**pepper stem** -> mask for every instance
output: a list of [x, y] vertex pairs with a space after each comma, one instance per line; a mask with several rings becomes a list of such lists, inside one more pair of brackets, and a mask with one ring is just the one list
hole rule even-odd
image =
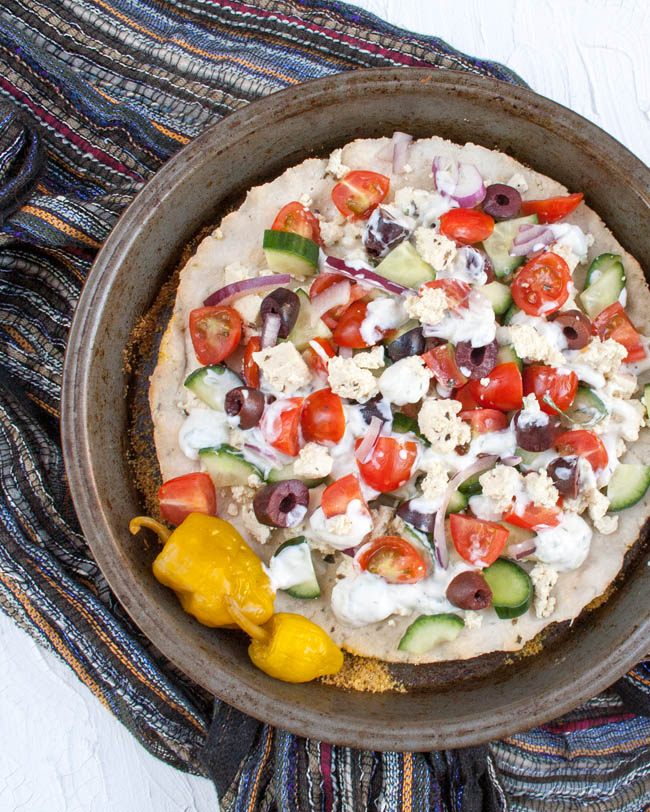
[[224, 602], [226, 607], [233, 620], [251, 637], [262, 642], [268, 642], [270, 638], [270, 634], [260, 626], [254, 623], [246, 617], [237, 603], [231, 596], [225, 595]]
[[172, 531], [156, 520], [152, 518], [144, 516], [139, 516], [134, 518], [130, 521], [129, 528], [130, 532], [135, 535], [139, 532], [140, 527], [146, 527], [154, 531], [162, 544], [166, 543], [170, 536]]

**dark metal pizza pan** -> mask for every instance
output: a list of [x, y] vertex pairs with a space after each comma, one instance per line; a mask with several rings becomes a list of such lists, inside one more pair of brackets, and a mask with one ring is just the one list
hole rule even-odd
[[525, 89], [462, 73], [421, 69], [383, 69], [340, 74], [277, 93], [227, 117], [184, 148], [160, 170], [125, 211], [100, 252], [81, 296], [68, 343], [63, 392], [63, 442], [69, 480], [79, 519], [94, 555], [116, 594], [137, 625], [164, 654], [200, 685], [247, 713], [295, 733], [360, 748], [418, 750], [468, 745], [511, 734], [553, 718], [608, 687], [650, 649], [650, 574], [644, 542], [621, 587], [606, 604], [541, 653], [481, 678], [448, 680], [444, 690], [434, 684], [429, 666], [409, 667], [414, 674], [409, 692], [376, 694], [343, 691], [317, 683], [291, 685], [268, 678], [249, 663], [242, 635], [204, 628], [183, 612], [173, 593], [153, 580], [150, 567], [154, 552], [128, 533], [128, 519], [142, 510], [127, 458], [127, 392], [130, 382], [122, 353], [139, 318], [150, 306], [186, 244], [205, 224], [212, 223], [248, 188], [313, 154], [324, 154], [354, 138], [390, 135], [396, 128], [420, 137], [436, 134], [463, 143], [467, 140], [501, 150], [572, 188], [586, 191], [586, 202], [602, 216], [624, 247], [644, 263], [650, 255], [650, 171], [619, 143], [582, 117]]

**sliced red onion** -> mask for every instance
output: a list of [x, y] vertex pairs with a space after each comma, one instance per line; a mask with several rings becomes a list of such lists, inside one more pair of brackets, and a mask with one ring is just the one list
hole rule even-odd
[[276, 466], [278, 466], [280, 462], [279, 456], [267, 449], [263, 449], [256, 446], [252, 444], [245, 443], [244, 448], [258, 455], [263, 459], [267, 461]]
[[226, 305], [240, 297], [255, 292], [259, 293], [266, 289], [270, 288], [274, 289], [291, 283], [291, 276], [288, 274], [280, 274], [253, 278], [241, 280], [230, 284], [216, 291], [204, 300], [203, 305], [207, 306]]
[[349, 358], [353, 357], [353, 349], [349, 347], [340, 346], [338, 350], [338, 355], [343, 358]]
[[451, 197], [463, 208], [473, 208], [485, 198], [486, 190], [481, 174], [473, 164], [465, 163], [459, 163], [450, 159], [445, 159], [437, 155], [433, 162], [433, 170], [436, 187], [438, 191]]
[[480, 458], [473, 464], [455, 474], [449, 482], [436, 516], [433, 535], [434, 549], [437, 562], [441, 568], [446, 569], [449, 561], [445, 529], [445, 516], [449, 502], [453, 494], [463, 482], [478, 473], [492, 467], [499, 459], [497, 455], [487, 455]]
[[546, 226], [528, 223], [520, 226], [514, 240], [509, 252], [510, 256], [529, 256], [543, 250], [556, 240], [552, 230]]
[[384, 421], [377, 416], [373, 416], [368, 429], [362, 441], [355, 452], [356, 459], [363, 464], [367, 462], [370, 458], [381, 432]]
[[315, 296], [311, 301], [311, 310], [313, 315], [318, 318], [333, 308], [348, 303], [350, 296], [350, 282], [346, 279], [331, 285], [322, 292]]
[[414, 290], [392, 281], [376, 273], [368, 266], [364, 266], [360, 268], [354, 268], [339, 258], [327, 256], [325, 260], [325, 268], [331, 270], [335, 271], [357, 282], [370, 286], [380, 288], [390, 293], [397, 294], [415, 294]]
[[281, 325], [281, 318], [280, 314], [274, 313], [269, 313], [265, 318], [262, 330], [260, 342], [261, 349], [272, 347], [276, 345]]
[[509, 466], [516, 466], [522, 462], [521, 456], [518, 456], [510, 456], [501, 458], [500, 462], [504, 465]]
[[412, 135], [397, 131], [393, 133], [392, 142], [393, 149], [392, 156], [392, 168], [393, 174], [398, 174], [403, 171], [407, 161], [409, 147], [413, 139]]
[[535, 537], [530, 537], [532, 538], [510, 545], [507, 549], [508, 554], [513, 556], [517, 560], [518, 560], [534, 553], [536, 549]]

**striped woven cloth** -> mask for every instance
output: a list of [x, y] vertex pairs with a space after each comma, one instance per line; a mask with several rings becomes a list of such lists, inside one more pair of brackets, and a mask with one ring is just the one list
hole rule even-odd
[[650, 669], [642, 663], [612, 690], [554, 723], [485, 747], [423, 754], [362, 752], [302, 739], [258, 723], [216, 701], [178, 672], [136, 629], [115, 599], [92, 558], [77, 522], [65, 482], [58, 427], [64, 349], [74, 307], [95, 255], [125, 205], [176, 150], [221, 117], [259, 97], [311, 78], [360, 67], [427, 65], [465, 70], [512, 82], [522, 81], [499, 64], [471, 59], [439, 41], [399, 30], [341, 3], [318, 0], [175, 0], [2, 0], [0, 14], [0, 600], [3, 609], [44, 645], [57, 652], [96, 696], [124, 723], [150, 752], [178, 768], [215, 778], [223, 810], [385, 810], [574, 810], [640, 810], [650, 804], [650, 721], [640, 714], [649, 709]]

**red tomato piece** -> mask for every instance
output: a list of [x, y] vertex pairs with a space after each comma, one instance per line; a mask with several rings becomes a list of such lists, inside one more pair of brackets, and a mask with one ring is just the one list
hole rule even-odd
[[[402, 442], [390, 437], [379, 437], [368, 461], [364, 463], [357, 461], [361, 475], [366, 483], [375, 490], [382, 492], [390, 492], [405, 484], [411, 476], [411, 471], [417, 455], [417, 447], [415, 443], [410, 441]], [[359, 446], [362, 440], [358, 439], [355, 445], [355, 449]]]
[[529, 315], [538, 316], [547, 316], [556, 311], [565, 303], [569, 295], [569, 284], [571, 280], [571, 274], [568, 266], [563, 258], [552, 252], [545, 252], [529, 260], [516, 275], [511, 286], [512, 297], [516, 305]]
[[310, 340], [308, 347], [303, 351], [302, 356], [312, 372], [318, 375], [327, 375], [328, 371], [326, 359], [333, 357], [336, 353], [332, 344], [328, 339], [317, 337]]
[[459, 312], [460, 310], [468, 308], [467, 299], [471, 291], [470, 286], [461, 280], [450, 278], [445, 278], [425, 283], [424, 287], [429, 287], [443, 290], [449, 303], [450, 310], [454, 312]]
[[160, 511], [164, 519], [177, 527], [190, 513], [200, 513], [215, 516], [217, 512], [217, 505], [215, 487], [208, 474], [196, 472], [176, 477], [163, 483], [159, 489], [158, 496]]
[[325, 517], [329, 519], [334, 516], [345, 514], [349, 503], [354, 500], [359, 500], [364, 508], [367, 509], [363, 496], [361, 492], [359, 480], [354, 474], [349, 474], [328, 486], [324, 491], [321, 498], [321, 506]]
[[485, 385], [481, 384], [482, 379], [470, 381], [467, 386], [471, 395], [481, 407], [500, 410], [505, 412], [521, 408], [523, 397], [523, 391], [522, 376], [517, 364], [513, 362], [496, 365], [487, 376], [489, 382]]
[[640, 336], [621, 304], [617, 301], [602, 311], [594, 320], [592, 324], [592, 332], [603, 340], [611, 338], [626, 347], [628, 353], [624, 360], [627, 364], [636, 362], [646, 357], [646, 352], [641, 342]]
[[471, 424], [473, 434], [481, 434], [496, 431], [500, 431], [506, 429], [508, 425], [508, 420], [506, 416], [503, 412], [493, 409], [471, 409], [469, 410], [464, 410], [459, 413], [460, 418]]
[[600, 438], [593, 432], [581, 429], [564, 432], [555, 437], [555, 447], [560, 455], [565, 456], [573, 454], [585, 458], [590, 464], [594, 472], [603, 468], [608, 464], [608, 454]]
[[360, 284], [349, 280], [345, 277], [335, 273], [320, 273], [311, 285], [309, 293], [311, 299], [321, 293], [336, 282], [346, 281], [350, 281], [350, 296], [348, 302], [331, 309], [322, 315], [321, 318], [328, 327], [333, 330], [336, 326], [339, 318], [350, 304], [364, 297], [369, 292], [367, 288]]
[[260, 422], [260, 429], [265, 440], [276, 449], [290, 456], [294, 457], [298, 455], [300, 448], [300, 418], [304, 399], [300, 397], [279, 399], [266, 406]]
[[472, 393], [470, 384], [468, 383], [457, 390], [454, 394], [454, 398], [462, 404], [462, 411], [474, 410], [479, 408], [479, 403]]
[[504, 514], [504, 521], [511, 524], [528, 530], [532, 530], [542, 527], [552, 527], [557, 526], [560, 522], [560, 510], [557, 508], [547, 508], [528, 503], [524, 509], [518, 512], [512, 510]]
[[260, 382], [260, 373], [258, 364], [252, 358], [253, 353], [260, 351], [260, 338], [255, 336], [250, 339], [245, 351], [243, 361], [243, 375], [246, 385], [253, 388], [259, 388]]
[[307, 442], [315, 442], [327, 445], [334, 445], [341, 440], [345, 431], [345, 419], [341, 400], [339, 396], [326, 388], [314, 392], [305, 399], [301, 415], [301, 425], [304, 438]]
[[275, 230], [295, 233], [300, 235], [315, 242], [322, 247], [323, 244], [321, 239], [319, 222], [315, 215], [307, 208], [297, 201], [293, 201], [285, 205], [280, 211], [272, 224], [271, 229]]
[[539, 224], [555, 223], [562, 219], [575, 210], [583, 198], [583, 193], [575, 193], [565, 196], [559, 196], [541, 200], [530, 200], [522, 201], [521, 208], [521, 214], [525, 215], [538, 214]]
[[190, 312], [189, 319], [190, 334], [196, 356], [199, 362], [204, 365], [210, 365], [219, 363], [229, 356], [239, 343], [241, 336], [242, 324], [241, 317], [233, 308], [226, 306], [209, 306], [195, 309]]
[[372, 540], [360, 548], [356, 557], [356, 562], [361, 570], [377, 574], [389, 583], [416, 583], [427, 575], [427, 567], [425, 559], [415, 547], [403, 538], [395, 536], [382, 536]]
[[333, 341], [340, 346], [358, 349], [370, 347], [361, 334], [361, 326], [366, 316], [368, 304], [362, 301], [356, 301], [349, 305], [340, 318], [333, 332]]
[[458, 513], [450, 514], [450, 527], [452, 539], [457, 552], [463, 559], [476, 566], [485, 566], [493, 563], [499, 556], [506, 544], [509, 534], [509, 530], [498, 523], [479, 519]]
[[456, 388], [466, 383], [468, 379], [460, 370], [456, 362], [454, 348], [452, 344], [448, 343], [433, 348], [421, 356], [437, 381], [447, 388]]
[[443, 214], [440, 218], [440, 230], [442, 234], [462, 245], [477, 243], [486, 239], [492, 234], [494, 227], [494, 219], [486, 213], [474, 209], [460, 208], [454, 208]]
[[523, 390], [525, 395], [535, 394], [542, 410], [548, 414], [557, 414], [556, 410], [544, 401], [545, 394], [562, 412], [574, 402], [578, 386], [578, 378], [575, 372], [571, 371], [564, 372], [549, 366], [537, 365], [525, 367], [523, 374]]
[[348, 219], [367, 219], [371, 213], [384, 199], [388, 193], [390, 186], [390, 178], [374, 172], [362, 170], [355, 170], [346, 174], [341, 181], [334, 186], [331, 194], [333, 202], [339, 211]]

